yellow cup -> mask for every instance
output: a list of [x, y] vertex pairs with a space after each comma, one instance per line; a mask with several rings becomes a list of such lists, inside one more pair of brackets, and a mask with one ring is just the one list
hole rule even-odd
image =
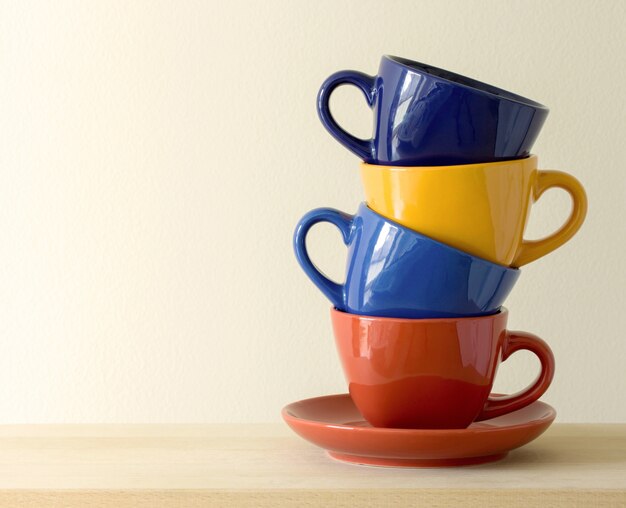
[[[522, 159], [491, 163], [452, 166], [418, 167], [385, 166], [362, 163], [361, 172], [367, 203], [373, 210], [389, 219], [454, 247], [499, 264], [518, 267], [544, 256], [568, 241], [581, 227], [587, 211], [587, 198], [583, 187], [575, 178], [565, 172], [537, 170], [537, 156]], [[565, 224], [550, 236], [534, 241], [523, 240], [523, 236], [531, 206], [548, 188], [560, 187], [570, 194], [573, 204], [571, 213]]]

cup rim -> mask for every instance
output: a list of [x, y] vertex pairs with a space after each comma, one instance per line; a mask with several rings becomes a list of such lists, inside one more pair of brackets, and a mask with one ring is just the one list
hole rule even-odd
[[353, 313], [341, 310], [334, 306], [331, 306], [331, 314], [336, 314], [340, 315], [353, 316], [357, 318], [361, 321], [382, 321], [398, 323], [434, 323], [441, 324], [454, 323], [462, 320], [466, 322], [485, 320], [492, 320], [500, 318], [506, 319], [509, 313], [508, 308], [502, 306], [494, 313], [485, 315], [477, 316], [445, 317], [441, 318], [401, 318], [381, 316], [375, 316]]
[[401, 57], [387, 54], [382, 57], [391, 61], [414, 73], [422, 72], [438, 79], [474, 92], [479, 94], [486, 95], [497, 100], [506, 100], [539, 110], [550, 111], [545, 105], [525, 97], [463, 75], [427, 64]]
[[424, 170], [435, 170], [439, 171], [446, 170], [452, 170], [456, 169], [465, 171], [474, 169], [487, 167], [492, 168], [499, 166], [509, 165], [517, 163], [520, 164], [526, 164], [534, 162], [536, 167], [538, 164], [538, 157], [534, 153], [524, 157], [490, 162], [475, 162], [466, 164], [450, 165], [407, 166], [386, 164], [377, 164], [361, 161], [361, 167], [366, 166], [369, 168], [376, 168], [380, 170], [385, 170], [407, 172], [415, 169]]

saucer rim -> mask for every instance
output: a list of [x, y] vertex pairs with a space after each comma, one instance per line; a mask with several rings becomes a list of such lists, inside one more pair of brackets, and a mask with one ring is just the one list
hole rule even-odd
[[[556, 409], [549, 404], [541, 400], [537, 400], [527, 406], [539, 405], [544, 406], [547, 412], [545, 416], [539, 418], [535, 418], [524, 422], [498, 427], [488, 427], [490, 426], [470, 428], [472, 426], [462, 429], [419, 429], [384, 427], [363, 427], [339, 423], [326, 422], [319, 420], [308, 419], [299, 417], [289, 413], [289, 408], [296, 404], [305, 403], [311, 401], [318, 401], [322, 399], [328, 399], [351, 398], [349, 393], [342, 393], [307, 398], [287, 404], [282, 408], [281, 413], [283, 420], [287, 423], [294, 420], [304, 425], [317, 427], [322, 426], [342, 429], [359, 432], [369, 432], [399, 434], [413, 434], [418, 433], [426, 435], [440, 436], [446, 434], [479, 434], [499, 432], [506, 432], [511, 429], [524, 428], [534, 424], [535, 425], [547, 423], [551, 424], [555, 419], [557, 415]], [[497, 418], [485, 420], [478, 423], [488, 422]], [[492, 393], [491, 395], [502, 395], [497, 393]], [[525, 410], [522, 408], [514, 412]], [[366, 420], [361, 416], [365, 422]]]

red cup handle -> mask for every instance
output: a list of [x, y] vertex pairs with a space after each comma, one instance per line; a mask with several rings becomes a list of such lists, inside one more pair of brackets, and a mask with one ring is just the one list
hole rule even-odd
[[528, 388], [515, 394], [504, 396], [488, 398], [484, 408], [475, 421], [479, 421], [494, 418], [520, 409], [529, 405], [541, 397], [550, 385], [554, 375], [555, 365], [553, 353], [545, 341], [530, 333], [515, 331], [508, 331], [502, 353], [502, 361], [504, 361], [515, 352], [521, 350], [528, 350], [534, 353], [539, 359], [541, 363], [541, 371], [536, 379]]

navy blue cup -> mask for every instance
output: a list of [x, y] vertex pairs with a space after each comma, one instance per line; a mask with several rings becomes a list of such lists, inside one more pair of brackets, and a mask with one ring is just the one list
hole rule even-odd
[[[519, 277], [519, 270], [493, 263], [448, 246], [388, 220], [370, 209], [363, 202], [354, 216], [331, 208], [321, 208], [310, 211], [299, 221], [294, 234], [294, 249], [299, 263], [307, 275], [338, 310], [362, 315], [402, 318], [428, 318], [478, 316], [497, 312]], [[329, 279], [314, 266], [307, 252], [306, 237], [311, 227], [320, 222], [330, 222], [341, 231], [344, 243], [348, 248], [347, 274], [345, 284], [339, 284]]]
[[[370, 76], [361, 72], [348, 70], [335, 73], [324, 82], [318, 94], [317, 107], [321, 121], [333, 137], [364, 161], [371, 164], [414, 166], [434, 166], [492, 162], [527, 157], [548, 114], [548, 109], [543, 105], [509, 92], [454, 73], [424, 64], [393, 56], [382, 56], [378, 76]], [[362, 90], [375, 117], [373, 138], [366, 140], [358, 139], [340, 127], [330, 112], [329, 99], [334, 89], [343, 84], [351, 84]]]

